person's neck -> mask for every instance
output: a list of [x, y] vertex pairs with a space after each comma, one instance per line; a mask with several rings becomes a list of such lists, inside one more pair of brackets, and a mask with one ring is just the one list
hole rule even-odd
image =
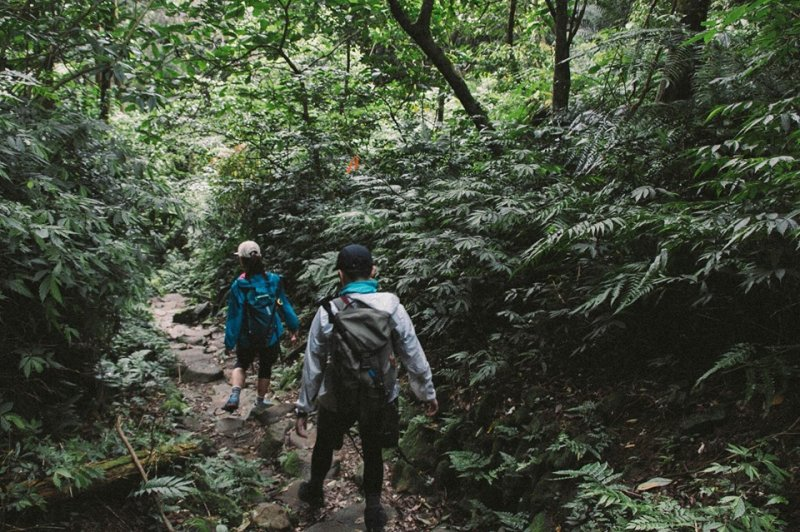
[[343, 288], [340, 290], [339, 295], [344, 295], [352, 293], [358, 293], [362, 294], [369, 293], [373, 293], [377, 292], [378, 286], [378, 281], [369, 277], [368, 279], [359, 279], [345, 282]]

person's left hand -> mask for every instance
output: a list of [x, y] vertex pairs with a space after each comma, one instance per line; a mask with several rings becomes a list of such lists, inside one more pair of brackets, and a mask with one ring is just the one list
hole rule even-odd
[[292, 346], [296, 345], [298, 341], [298, 339], [297, 332], [292, 332], [290, 338], [290, 342]]

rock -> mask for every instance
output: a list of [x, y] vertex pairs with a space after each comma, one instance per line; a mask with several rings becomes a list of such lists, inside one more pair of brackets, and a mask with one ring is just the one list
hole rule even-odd
[[190, 347], [186, 349], [183, 349], [176, 353], [177, 358], [183, 363], [187, 365], [193, 362], [205, 362], [212, 361], [213, 357], [207, 353], [202, 349], [195, 347]]
[[181, 337], [186, 335], [189, 329], [184, 325], [174, 325], [166, 329], [167, 334], [171, 341], [177, 341]]
[[[363, 514], [364, 512], [364, 503], [359, 503], [344, 508], [331, 515], [328, 520], [316, 524], [306, 529], [306, 532], [346, 532], [361, 531], [365, 530]], [[385, 505], [384, 506], [390, 524], [395, 519], [396, 513], [392, 507]]]
[[248, 416], [248, 420], [254, 420], [263, 425], [266, 425], [278, 422], [288, 413], [294, 410], [294, 405], [290, 403], [280, 403], [264, 408], [253, 408]]
[[417, 471], [414, 467], [404, 462], [399, 461], [395, 464], [392, 479], [392, 483], [397, 493], [404, 493], [419, 494], [426, 492], [426, 482]]
[[186, 331], [185, 333], [177, 338], [176, 341], [185, 343], [191, 345], [203, 345], [206, 343], [206, 339], [202, 332], [195, 330], [191, 329]]
[[210, 362], [194, 362], [187, 365], [181, 376], [182, 380], [185, 382], [198, 382], [207, 383], [222, 379], [224, 375], [221, 367], [214, 363]]
[[310, 425], [307, 431], [307, 438], [301, 438], [293, 428], [289, 432], [289, 445], [298, 449], [312, 449], [316, 440], [316, 428]]
[[224, 417], [217, 420], [216, 425], [216, 429], [219, 434], [226, 435], [233, 435], [244, 426], [244, 421], [242, 418], [234, 417]]
[[258, 453], [259, 457], [268, 460], [276, 459], [283, 448], [285, 428], [274, 425], [267, 431], [266, 431], [258, 447]]
[[288, 511], [283, 506], [273, 503], [261, 503], [252, 512], [252, 523], [258, 527], [270, 531], [288, 531], [292, 529], [292, 526]]
[[210, 314], [211, 306], [209, 302], [205, 302], [190, 308], [181, 310], [175, 313], [173, 317], [173, 323], [177, 323], [190, 324], [198, 322]]
[[709, 431], [715, 426], [726, 419], [727, 415], [724, 407], [720, 405], [715, 405], [706, 410], [692, 414], [688, 417], [680, 424], [681, 433], [700, 433]]
[[301, 505], [298, 495], [299, 486], [305, 480], [302, 478], [298, 478], [292, 482], [278, 495], [277, 499], [290, 507], [295, 508]]

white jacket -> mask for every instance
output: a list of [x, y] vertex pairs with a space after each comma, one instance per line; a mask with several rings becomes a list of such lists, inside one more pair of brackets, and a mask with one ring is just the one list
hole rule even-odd
[[[424, 352], [416, 335], [414, 327], [408, 314], [396, 295], [388, 292], [378, 292], [365, 294], [349, 293], [348, 298], [361, 301], [373, 308], [390, 313], [395, 333], [393, 345], [394, 353], [408, 372], [412, 392], [420, 401], [431, 401], [437, 396], [432, 382], [432, 373]], [[326, 311], [320, 306], [311, 324], [305, 353], [301, 389], [297, 405], [298, 410], [307, 413], [316, 410], [316, 400], [329, 392], [323, 379], [325, 369], [332, 346], [333, 326]], [[399, 395], [399, 385], [397, 384], [387, 400], [391, 401]], [[336, 314], [337, 310], [335, 305], [331, 305], [332, 314]]]

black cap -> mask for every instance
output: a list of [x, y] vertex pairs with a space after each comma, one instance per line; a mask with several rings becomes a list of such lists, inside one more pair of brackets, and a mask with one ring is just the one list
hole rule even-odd
[[337, 257], [336, 268], [345, 272], [359, 274], [366, 276], [370, 274], [373, 264], [372, 255], [367, 247], [357, 244], [349, 244], [341, 249]]

